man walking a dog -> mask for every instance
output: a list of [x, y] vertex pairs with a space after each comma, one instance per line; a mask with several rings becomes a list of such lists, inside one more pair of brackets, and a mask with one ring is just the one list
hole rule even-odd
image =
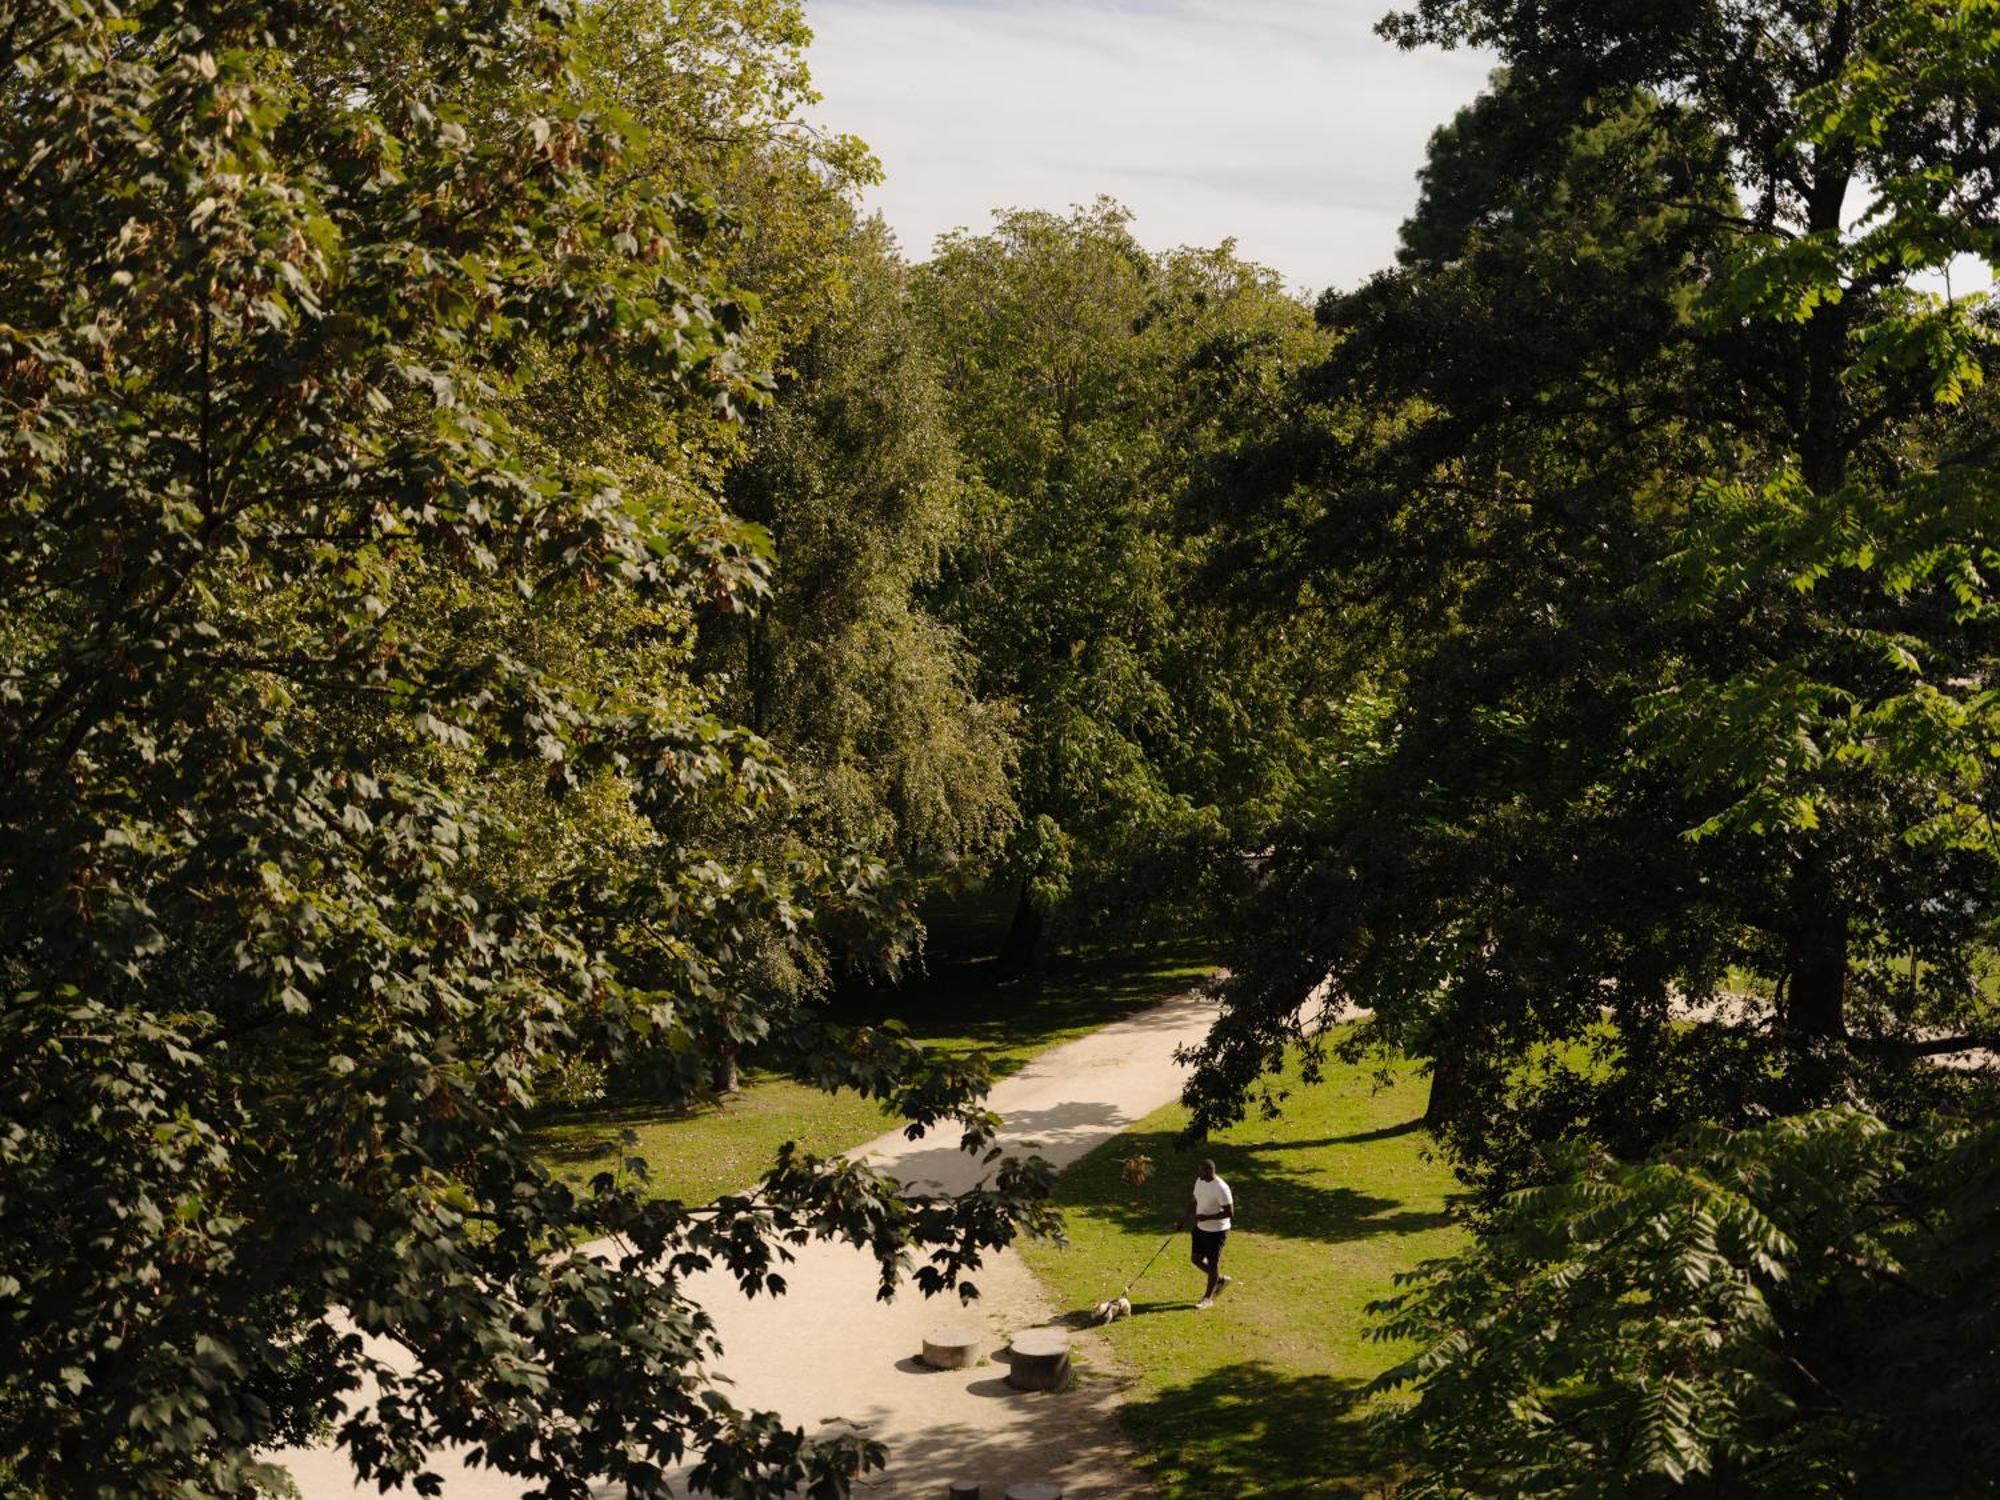
[[1208, 1279], [1205, 1293], [1197, 1305], [1201, 1310], [1211, 1307], [1215, 1298], [1232, 1280], [1219, 1272], [1220, 1258], [1232, 1223], [1233, 1197], [1225, 1181], [1218, 1176], [1213, 1160], [1203, 1160], [1193, 1187], [1187, 1220], [1192, 1232], [1191, 1260], [1195, 1267], [1205, 1273]]

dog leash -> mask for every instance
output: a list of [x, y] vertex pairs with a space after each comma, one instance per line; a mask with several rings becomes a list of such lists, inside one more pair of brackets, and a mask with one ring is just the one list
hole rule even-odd
[[1177, 1236], [1178, 1231], [1173, 1231], [1165, 1238], [1149, 1260], [1118, 1294], [1120, 1298], [1127, 1296], [1132, 1287], [1142, 1278]]

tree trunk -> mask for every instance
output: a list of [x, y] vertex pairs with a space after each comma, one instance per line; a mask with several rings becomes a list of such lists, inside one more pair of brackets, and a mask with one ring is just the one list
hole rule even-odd
[[1031, 972], [1039, 966], [1045, 925], [1045, 916], [1032, 900], [1027, 881], [1022, 880], [1015, 912], [1009, 930], [998, 956], [1000, 967], [1009, 974]]
[[[1802, 408], [1798, 411], [1800, 472], [1812, 493], [1823, 500], [1846, 483], [1853, 436], [1849, 415], [1847, 375], [1855, 352], [1849, 347], [1853, 310], [1846, 299], [1830, 299], [1816, 305], [1803, 328], [1800, 352], [1803, 364]], [[1855, 171], [1850, 147], [1824, 144], [1812, 148], [1806, 197], [1807, 230], [1838, 237], [1844, 229], [1845, 206]], [[1843, 66], [1853, 46], [1851, 18], [1844, 3], [1829, 38], [1828, 77]]]
[[[1848, 916], [1837, 897], [1824, 853], [1810, 849], [1801, 856], [1793, 872], [1787, 974], [1787, 1021], [1800, 1036], [1819, 1040], [1846, 1036], [1844, 1003], [1849, 954]], [[1799, 444], [1801, 475], [1816, 497], [1829, 498], [1847, 482], [1853, 437], [1845, 378], [1854, 354], [1850, 348], [1851, 308], [1845, 300], [1831, 300], [1816, 306], [1802, 333], [1803, 391]], [[1854, 168], [1848, 148], [1822, 145], [1813, 149], [1807, 200], [1808, 228], [1816, 232], [1839, 235]], [[1854, 47], [1851, 7], [1839, 3], [1828, 40], [1828, 66], [1839, 67]]]
[[1435, 1134], [1441, 1131], [1463, 1105], [1464, 1081], [1462, 1062], [1455, 1053], [1447, 1053], [1432, 1059], [1431, 1082], [1423, 1125]]
[[720, 1049], [712, 1058], [710, 1064], [710, 1080], [713, 1093], [719, 1098], [739, 1093], [738, 1051], [733, 1044]]
[[1800, 1034], [1815, 1039], [1837, 1039], [1846, 1037], [1844, 1004], [1849, 955], [1848, 915], [1838, 902], [1823, 855], [1809, 852], [1794, 871], [1792, 896], [1793, 914], [1787, 984], [1789, 1024]]
[[1802, 1034], [1813, 1038], [1834, 1039], [1845, 1038], [1845, 980], [1848, 963], [1846, 919], [1843, 913], [1829, 929], [1811, 935], [1813, 941], [1794, 956], [1790, 989], [1792, 1023]]

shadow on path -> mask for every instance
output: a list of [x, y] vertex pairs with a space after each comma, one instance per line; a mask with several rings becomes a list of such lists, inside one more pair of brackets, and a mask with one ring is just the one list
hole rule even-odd
[[[1057, 1450], [1024, 1451], [1022, 1432], [1012, 1425], [992, 1429], [951, 1421], [933, 1424], [919, 1432], [902, 1434], [894, 1445], [888, 1473], [857, 1486], [856, 1493], [892, 1496], [899, 1500], [925, 1500], [943, 1494], [953, 1479], [981, 1480], [984, 1494], [999, 1497], [1008, 1485], [1031, 1479], [1054, 1479], [1074, 1494], [1125, 1500], [1152, 1494], [1151, 1487], [1131, 1470], [1129, 1453], [1113, 1419], [1118, 1393], [1111, 1382], [1084, 1380], [1060, 1392], [1020, 1392], [1005, 1383], [1004, 1372], [945, 1372], [966, 1382], [964, 1389], [973, 1396], [1016, 1405], [1029, 1427], [1058, 1423], [1072, 1438]], [[879, 1409], [865, 1412], [853, 1425], [871, 1435], [883, 1426], [890, 1414]], [[1078, 1411], [1092, 1412], [1095, 1420], [1077, 1421]], [[1101, 1442], [1087, 1435], [1103, 1433]]]
[[[1112, 1105], [1094, 1101], [1076, 1101], [1041, 1109], [1008, 1112], [998, 1144], [1008, 1155], [1045, 1157], [1060, 1164], [1074, 1158], [1085, 1146], [1094, 1146], [1130, 1118]], [[920, 1189], [927, 1184], [940, 1183], [950, 1190], [960, 1190], [991, 1169], [952, 1145], [902, 1150], [883, 1163], [907, 1187]]]

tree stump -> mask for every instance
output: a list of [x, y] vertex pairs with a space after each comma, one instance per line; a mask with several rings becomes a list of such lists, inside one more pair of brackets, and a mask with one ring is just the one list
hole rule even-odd
[[1009, 1486], [1005, 1493], [1005, 1500], [1062, 1500], [1062, 1491], [1059, 1485], [1045, 1481], [1024, 1481]]
[[943, 1370], [965, 1368], [975, 1363], [980, 1337], [976, 1331], [963, 1328], [950, 1328], [926, 1334], [923, 1339], [921, 1357], [924, 1363], [936, 1369]]
[[1006, 1381], [1020, 1390], [1052, 1390], [1061, 1387], [1069, 1367], [1069, 1345], [1067, 1335], [1059, 1331], [1042, 1329], [1016, 1334], [1009, 1344], [1012, 1358]]
[[960, 1480], [951, 1482], [946, 1500], [981, 1500], [981, 1487], [978, 1481], [970, 1480]]

